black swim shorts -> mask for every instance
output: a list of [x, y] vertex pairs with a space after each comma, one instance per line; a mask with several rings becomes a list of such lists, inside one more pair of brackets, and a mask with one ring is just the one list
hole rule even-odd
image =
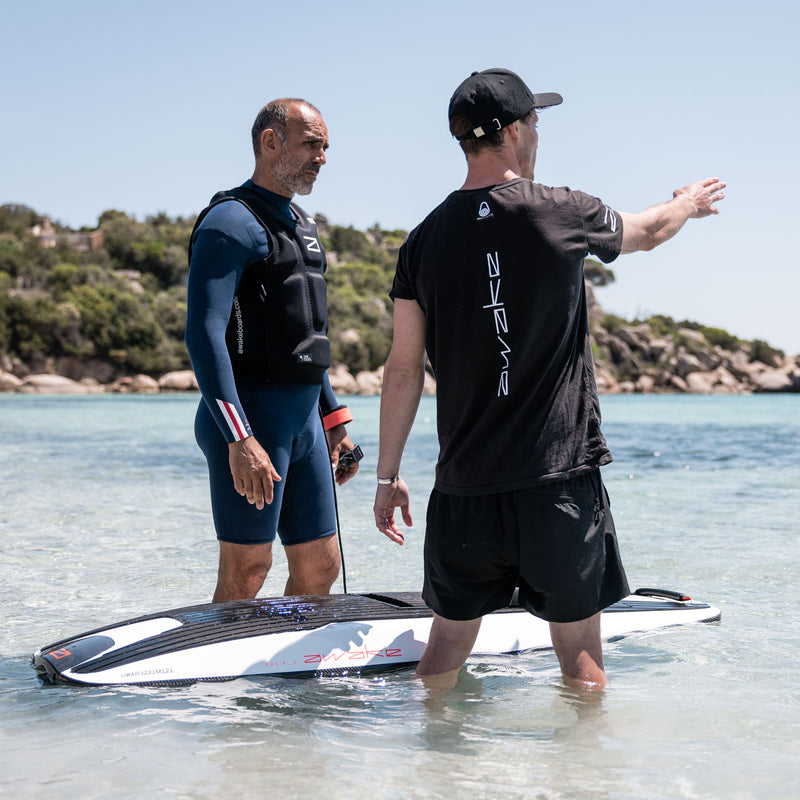
[[551, 622], [572, 622], [588, 618], [630, 593], [619, 553], [608, 497], [598, 469], [569, 480], [539, 485], [528, 489], [478, 496], [454, 496], [433, 490], [428, 506], [424, 556], [425, 568], [423, 599], [437, 614], [451, 620], [472, 620], [510, 604], [516, 586], [519, 586], [519, 604], [535, 615]]

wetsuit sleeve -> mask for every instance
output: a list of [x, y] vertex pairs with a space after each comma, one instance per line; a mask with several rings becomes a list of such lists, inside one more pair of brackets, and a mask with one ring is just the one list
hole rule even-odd
[[232, 443], [252, 435], [236, 389], [232, 367], [225, 340], [225, 334], [235, 294], [242, 274], [250, 259], [250, 250], [221, 231], [201, 227], [195, 237], [190, 265], [187, 300], [187, 319], [185, 341], [198, 384], [204, 400], [227, 442]]
[[326, 372], [323, 377], [320, 395], [319, 407], [325, 430], [328, 430], [338, 424], [345, 424], [351, 422], [353, 418], [347, 406], [339, 404], [330, 384], [328, 373]]

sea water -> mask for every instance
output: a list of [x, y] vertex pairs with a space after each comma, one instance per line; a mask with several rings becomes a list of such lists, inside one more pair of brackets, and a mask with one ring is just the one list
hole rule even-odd
[[[800, 766], [800, 625], [797, 612], [800, 553], [800, 396], [620, 396], [602, 398], [605, 431], [616, 460], [604, 470], [631, 585], [677, 589], [721, 608], [723, 620], [628, 637], [605, 647], [610, 686], [606, 692], [583, 697], [563, 685], [552, 653], [471, 659], [452, 693], [433, 700], [408, 670], [376, 677], [296, 679], [265, 677], [177, 688], [48, 686], [40, 683], [29, 661], [33, 651], [62, 637], [141, 614], [208, 601], [215, 581], [217, 548], [211, 525], [205, 465], [191, 433], [197, 395], [53, 397], [0, 395], [0, 796], [11, 798], [386, 798], [513, 798], [611, 800], [654, 798], [796, 798]], [[360, 475], [337, 493], [348, 591], [419, 590], [425, 509], [436, 453], [434, 401], [423, 397], [401, 469], [411, 489], [415, 525], [400, 548], [376, 532], [372, 519], [379, 398], [349, 398], [356, 419], [349, 431], [366, 452]], [[262, 595], [280, 595], [287, 573], [278, 547], [275, 566]]]

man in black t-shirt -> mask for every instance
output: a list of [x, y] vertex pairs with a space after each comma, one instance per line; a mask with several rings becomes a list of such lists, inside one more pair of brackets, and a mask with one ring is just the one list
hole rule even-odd
[[591, 253], [607, 263], [623, 253], [650, 249], [674, 236], [687, 220], [715, 214], [725, 184], [713, 177], [675, 191], [672, 200], [635, 214], [617, 212], [585, 193], [533, 183], [538, 140], [536, 110], [562, 103], [560, 94], [533, 94], [515, 73], [495, 69], [473, 74], [456, 89], [449, 106], [450, 129], [467, 155], [467, 180], [414, 229], [401, 249], [391, 295], [394, 301], [394, 339], [384, 373], [375, 517], [377, 528], [400, 545], [404, 537], [393, 516], [399, 507], [406, 525], [411, 525], [408, 488], [399, 475], [402, 454], [420, 398], [426, 351], [437, 378], [437, 421], [440, 449], [427, 517], [423, 598], [435, 612], [429, 643], [416, 672], [429, 682], [451, 686], [475, 642], [483, 615], [508, 605], [517, 586], [520, 605], [548, 622], [565, 681], [594, 689], [606, 685], [600, 634], [600, 611], [629, 592], [599, 468], [612, 459], [603, 436], [589, 338], [582, 260]]

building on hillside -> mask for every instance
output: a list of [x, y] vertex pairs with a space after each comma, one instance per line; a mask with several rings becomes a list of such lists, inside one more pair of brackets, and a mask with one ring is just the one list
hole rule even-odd
[[79, 252], [87, 252], [101, 249], [104, 242], [103, 233], [99, 230], [85, 232], [63, 231], [57, 231], [49, 217], [43, 217], [41, 221], [32, 227], [30, 232], [39, 242], [42, 247], [53, 248], [60, 244], [66, 245]]
[[48, 248], [52, 248], [56, 246], [58, 242], [57, 233], [51, 221], [48, 217], [44, 217], [41, 222], [36, 224], [30, 229], [30, 233], [37, 239], [42, 247]]

